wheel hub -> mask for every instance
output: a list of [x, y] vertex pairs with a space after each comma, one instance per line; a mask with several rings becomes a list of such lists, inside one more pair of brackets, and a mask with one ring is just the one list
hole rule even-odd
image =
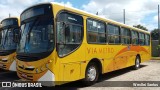
[[97, 75], [95, 67], [90, 67], [88, 70], [87, 76], [88, 76], [89, 81], [94, 81], [96, 77], [96, 73]]
[[136, 67], [139, 67], [139, 59], [137, 59], [136, 62]]

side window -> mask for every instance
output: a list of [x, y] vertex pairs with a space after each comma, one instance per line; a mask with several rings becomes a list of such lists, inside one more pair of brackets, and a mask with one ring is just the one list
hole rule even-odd
[[57, 47], [59, 56], [62, 57], [70, 53], [80, 46], [81, 43], [83, 38], [83, 18], [81, 16], [77, 15], [67, 12], [62, 12], [58, 15], [57, 19], [57, 23], [56, 21], [57, 25]]
[[87, 19], [87, 41], [90, 43], [106, 43], [106, 34], [105, 27], [105, 23], [98, 21], [90, 19]]
[[150, 45], [150, 36], [147, 34], [145, 34], [145, 45]]
[[112, 44], [119, 44], [120, 42], [120, 30], [119, 32], [120, 28], [119, 27], [111, 24], [109, 24], [107, 25], [108, 35], [108, 42]]
[[121, 43], [124, 44], [130, 44], [131, 36], [130, 38], [131, 33], [130, 35], [130, 30], [125, 28], [121, 28]]
[[132, 44], [134, 45], [138, 45], [139, 44], [138, 37], [138, 32], [136, 31], [132, 31], [132, 36], [131, 34], [132, 38]]
[[139, 33], [139, 44], [141, 45], [145, 45], [145, 34], [143, 33]]

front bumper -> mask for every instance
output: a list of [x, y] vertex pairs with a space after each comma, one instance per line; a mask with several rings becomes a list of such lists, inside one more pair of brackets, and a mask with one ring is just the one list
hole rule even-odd
[[42, 84], [44, 86], [55, 86], [55, 75], [49, 70], [43, 71], [45, 72], [37, 73], [31, 73], [33, 74], [30, 73], [22, 72], [18, 70], [17, 73], [17, 74], [20, 78], [28, 81], [28, 80], [32, 82], [38, 82]]
[[12, 71], [16, 71], [16, 61], [14, 60], [11, 62], [2, 62], [1, 60], [0, 64], [0, 68], [6, 70]]

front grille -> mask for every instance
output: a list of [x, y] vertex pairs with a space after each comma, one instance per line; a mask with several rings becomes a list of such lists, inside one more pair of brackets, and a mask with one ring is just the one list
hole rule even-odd
[[[33, 81], [33, 76], [31, 75], [25, 74], [27, 73], [18, 72], [21, 77], [27, 80], [29, 80]], [[25, 76], [24, 77], [24, 75], [25, 75]]]
[[49, 56], [52, 52], [53, 51], [47, 51], [49, 52], [35, 53], [17, 53], [17, 54], [16, 58], [21, 61], [30, 62], [40, 60]]
[[6, 69], [8, 67], [5, 65], [3, 65], [3, 68]]
[[22, 66], [17, 66], [22, 69], [24, 68]]
[[35, 68], [25, 68], [25, 70], [33, 71]]
[[0, 60], [3, 62], [7, 62], [9, 60]]
[[3, 64], [1, 67], [1, 68], [6, 69], [7, 67], [7, 66]]
[[7, 52], [0, 52], [0, 55], [3, 56], [9, 55], [9, 53]]
[[32, 71], [36, 68], [24, 68], [21, 66], [17, 66], [20, 68], [24, 70], [27, 70]]
[[15, 52], [17, 50], [15, 49], [11, 50], [7, 50], [3, 51], [5, 50], [1, 51], [0, 52], [0, 56], [6, 56]]
[[18, 59], [22, 61], [29, 61], [27, 60], [31, 61], [38, 60], [40, 59], [37, 57], [32, 57], [34, 56], [30, 57], [32, 56], [27, 56], [17, 55], [17, 59]]

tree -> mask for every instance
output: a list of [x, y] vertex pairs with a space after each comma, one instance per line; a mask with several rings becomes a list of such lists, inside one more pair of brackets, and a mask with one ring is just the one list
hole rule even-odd
[[152, 40], [158, 40], [159, 37], [158, 30], [159, 29], [155, 29], [151, 31], [151, 36]]
[[149, 30], [145, 27], [139, 24], [140, 25], [134, 25], [132, 26], [143, 30], [147, 31]]

